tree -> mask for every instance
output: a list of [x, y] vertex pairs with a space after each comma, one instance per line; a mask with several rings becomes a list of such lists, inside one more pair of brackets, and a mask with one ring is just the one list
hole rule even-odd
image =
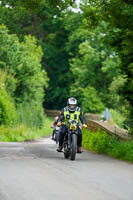
[[[78, 52], [76, 52], [76, 57], [72, 59], [71, 60], [71, 68], [74, 78], [74, 83], [71, 88], [71, 93], [77, 97], [78, 99], [82, 99], [81, 97], [81, 93], [79, 92], [80, 88], [84, 89], [90, 87], [92, 87], [94, 92], [94, 97], [96, 91], [97, 95], [97, 99], [99, 96], [99, 101], [101, 101], [108, 107], [113, 107], [112, 99], [110, 99], [109, 92], [109, 87], [112, 82], [114, 78], [120, 75], [119, 64], [120, 66], [120, 61], [118, 56], [114, 50], [110, 45], [106, 43], [107, 38], [106, 40], [107, 35], [103, 33], [108, 29], [108, 25], [103, 21], [101, 24], [92, 31], [82, 30], [82, 28], [80, 28], [80, 32], [79, 37], [84, 34], [84, 39], [85, 40], [80, 43]], [[103, 108], [103, 105], [99, 107]], [[96, 103], [95, 106], [97, 107]], [[97, 102], [99, 105], [98, 101]], [[90, 109], [91, 111], [91, 106]]]
[[[120, 91], [123, 96], [130, 106], [128, 109], [129, 111], [130, 109], [128, 118], [132, 119], [133, 115], [133, 104], [132, 106], [133, 98], [133, 81], [132, 83], [133, 77], [133, 46], [131, 45], [133, 42], [133, 30], [132, 26], [133, 18], [133, 2], [129, 0], [130, 1], [124, 0], [116, 0], [108, 1], [110, 0], [105, 1], [99, 0], [89, 0], [89, 5], [87, 5], [87, 1], [85, 1], [85, 3], [86, 7], [82, 6], [85, 17], [86, 15], [86, 20], [84, 24], [84, 26], [89, 27], [97, 26], [101, 21], [101, 20], [105, 20], [109, 24], [109, 28], [108, 30], [110, 39], [108, 41], [112, 46], [116, 48], [116, 50], [118, 53], [121, 60], [121, 70], [124, 76], [125, 78], [126, 76], [125, 82], [123, 86]], [[131, 122], [129, 126], [131, 127]]]
[[43, 116], [43, 113], [42, 104], [44, 100], [44, 88], [46, 88], [48, 79], [45, 70], [42, 70], [42, 67], [40, 63], [41, 61], [42, 55], [42, 51], [40, 46], [37, 46], [35, 38], [29, 35], [30, 36], [25, 36], [24, 42], [19, 42], [19, 41], [18, 37], [14, 34], [10, 34], [8, 33], [8, 29], [3, 25], [4, 26], [0, 26], [0, 69], [1, 69], [7, 73], [6, 79], [6, 83], [7, 89], [10, 94], [14, 99], [18, 108], [20, 104], [24, 106], [24, 108], [27, 103], [29, 107], [31, 106], [33, 110], [31, 111], [35, 110], [40, 112], [40, 118], [44, 117]]
[[[30, 34], [35, 36], [37, 39], [37, 41], [42, 47], [44, 55], [42, 60], [42, 64], [43, 68], [47, 71], [49, 78], [49, 87], [47, 88], [46, 95], [45, 107], [50, 108], [60, 108], [60, 105], [64, 106], [67, 98], [69, 97], [69, 87], [71, 80], [71, 75], [69, 71], [69, 61], [68, 61], [70, 57], [66, 50], [66, 44], [68, 36], [68, 31], [64, 27], [63, 21], [65, 9], [75, 1], [60, 1], [62, 0], [54, 1], [50, 1], [40, 0], [38, 1], [7, 1], [2, 5], [1, 10], [1, 21], [7, 25], [12, 33], [16, 33], [22, 42], [24, 39], [24, 35]], [[9, 3], [10, 5], [8, 8], [4, 6]]]

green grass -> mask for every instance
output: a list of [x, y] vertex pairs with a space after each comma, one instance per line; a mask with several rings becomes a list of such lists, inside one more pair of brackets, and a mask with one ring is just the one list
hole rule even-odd
[[116, 138], [117, 137], [112, 137], [108, 135], [104, 132], [101, 132], [100, 130], [96, 133], [86, 130], [84, 130], [83, 133], [83, 137], [82, 146], [87, 149], [101, 154], [106, 154], [115, 158], [122, 160], [133, 162], [133, 141], [121, 141]]
[[7, 142], [23, 142], [23, 141], [35, 139], [50, 135], [52, 131], [50, 127], [52, 122], [53, 122], [53, 118], [46, 118], [46, 116], [44, 120], [43, 127], [40, 129], [34, 128], [28, 128], [26, 125], [22, 124], [21, 124], [16, 127], [5, 127], [4, 125], [0, 126], [0, 141]]

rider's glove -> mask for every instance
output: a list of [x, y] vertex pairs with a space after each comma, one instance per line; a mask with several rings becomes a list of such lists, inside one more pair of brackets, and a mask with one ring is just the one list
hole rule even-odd
[[87, 128], [87, 125], [85, 124], [84, 123], [82, 127], [84, 128]]
[[62, 124], [61, 122], [58, 122], [57, 125], [58, 126], [60, 127]]

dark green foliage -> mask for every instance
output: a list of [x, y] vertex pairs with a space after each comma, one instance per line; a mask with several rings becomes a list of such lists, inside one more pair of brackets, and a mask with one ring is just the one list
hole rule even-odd
[[[128, 130], [128, 133], [132, 135], [133, 135], [133, 118], [131, 118], [127, 116], [127, 118], [128, 119], [124, 120], [123, 127]], [[131, 113], [130, 114], [131, 116]]]
[[[12, 33], [16, 33], [22, 41], [25, 34], [29, 34], [33, 35], [38, 39], [38, 43], [41, 44], [44, 54], [43, 61], [42, 59], [43, 66], [46, 70], [48, 74], [50, 80], [49, 82], [49, 86], [46, 92], [46, 97], [45, 106], [48, 108], [60, 108], [59, 104], [60, 105], [64, 106], [67, 98], [69, 97], [69, 89], [72, 79], [71, 74], [69, 71], [69, 64], [68, 60], [70, 57], [66, 51], [66, 47], [65, 43], [67, 42], [68, 35], [68, 31], [65, 30], [63, 23], [63, 18], [64, 14], [61, 12], [75, 1], [61, 1], [63, 0], [53, 1], [49, 0], [49, 1], [42, 0], [36, 1], [10, 1], [11, 6], [12, 4], [12, 9], [3, 7], [1, 7], [1, 21], [7, 25]], [[10, 16], [12, 16], [10, 20], [9, 19]], [[5, 15], [7, 16], [5, 19]]]
[[46, 100], [45, 105], [47, 108], [56, 109], [62, 109], [60, 108], [66, 105], [66, 101], [69, 96], [70, 85], [72, 80], [72, 76], [70, 71], [69, 70], [69, 62], [68, 62], [70, 57], [65, 49], [68, 35], [68, 33], [64, 28], [62, 24], [64, 19], [60, 18], [57, 20], [56, 18], [55, 24], [56, 22], [55, 34], [51, 35], [49, 34], [47, 38], [47, 43], [49, 44], [44, 45], [43, 49], [45, 57], [44, 60], [46, 60], [45, 67], [48, 73], [49, 78], [50, 78], [48, 90], [47, 88], [46, 93]]

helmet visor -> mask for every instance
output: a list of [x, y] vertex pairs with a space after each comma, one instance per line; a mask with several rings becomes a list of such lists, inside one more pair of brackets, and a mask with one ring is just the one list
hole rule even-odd
[[71, 110], [75, 110], [76, 106], [75, 104], [69, 104], [69, 107]]

